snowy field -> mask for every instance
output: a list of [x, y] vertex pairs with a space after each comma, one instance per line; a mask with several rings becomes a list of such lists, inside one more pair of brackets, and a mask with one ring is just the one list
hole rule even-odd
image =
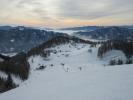
[[[123, 55], [122, 56], [124, 60], [124, 56], [122, 52], [116, 51], [109, 52], [109, 53], [105, 55], [105, 59], [100, 60], [97, 56], [97, 48], [90, 48], [90, 45], [84, 44], [77, 44], [73, 45], [69, 44], [65, 44], [67, 45], [62, 45], [47, 49], [48, 50], [55, 50], [58, 52], [56, 53], [51, 53], [50, 57], [46, 59], [38, 55], [33, 57], [33, 56], [29, 58], [29, 62], [31, 67], [31, 74], [28, 80], [21, 84], [20, 87], [2, 94], [0, 94], [0, 100], [133, 100], [133, 86], [132, 88], [133, 80], [133, 65], [110, 66], [104, 66], [106, 59], [111, 59], [113, 56], [114, 52], [119, 55], [118, 56]], [[35, 70], [40, 66], [45, 66], [46, 68], [42, 70]]]

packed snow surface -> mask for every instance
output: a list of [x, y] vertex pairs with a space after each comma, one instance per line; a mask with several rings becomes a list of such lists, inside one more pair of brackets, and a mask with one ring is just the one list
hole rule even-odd
[[[86, 44], [77, 44], [73, 45], [69, 44], [64, 44], [66, 45], [62, 45], [47, 49], [48, 50], [54, 50], [58, 51], [55, 53], [51, 53], [51, 54], [48, 58], [44, 58], [39, 55], [34, 56], [30, 57], [28, 61], [29, 61], [31, 68], [31, 74], [28, 80], [21, 84], [20, 87], [2, 94], [0, 96], [0, 100], [133, 100], [133, 85], [132, 87], [133, 81], [133, 65], [110, 66], [103, 66], [103, 65], [105, 61], [98, 58], [97, 57], [97, 48], [90, 48], [90, 46]], [[45, 69], [41, 70], [36, 70], [39, 66], [43, 66], [42, 65], [46, 67]], [[108, 55], [107, 53], [106, 56]]]

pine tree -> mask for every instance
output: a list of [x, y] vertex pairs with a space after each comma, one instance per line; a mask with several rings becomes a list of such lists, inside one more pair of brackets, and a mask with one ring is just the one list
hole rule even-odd
[[123, 63], [123, 61], [119, 59], [118, 61], [118, 65], [122, 65]]
[[8, 88], [12, 88], [13, 86], [13, 82], [12, 78], [10, 74], [8, 74], [7, 80], [5, 86]]
[[116, 65], [116, 61], [115, 60], [111, 60], [109, 63], [109, 65]]

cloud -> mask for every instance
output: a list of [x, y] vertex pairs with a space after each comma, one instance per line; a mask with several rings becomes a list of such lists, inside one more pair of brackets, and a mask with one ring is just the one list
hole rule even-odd
[[3, 19], [21, 19], [32, 19], [45, 21], [48, 20], [57, 21], [55, 22], [62, 21], [72, 19], [82, 20], [86, 20], [86, 21], [90, 20], [95, 20], [103, 18], [109, 18], [107, 17], [115, 18], [116, 16], [127, 20], [130, 18], [125, 16], [132, 16], [133, 18], [133, 8], [132, 3], [133, 5], [133, 0], [0, 0], [0, 13], [1, 13], [0, 17], [0, 21], [1, 23]]
[[59, 7], [60, 12], [59, 16], [66, 18], [71, 18], [88, 19], [86, 20], [92, 19], [99, 18], [99, 17], [112, 16], [112, 15], [124, 13], [130, 10], [132, 13], [133, 7], [131, 4], [133, 3], [133, 1], [131, 0], [60, 0], [59, 6], [60, 8]]

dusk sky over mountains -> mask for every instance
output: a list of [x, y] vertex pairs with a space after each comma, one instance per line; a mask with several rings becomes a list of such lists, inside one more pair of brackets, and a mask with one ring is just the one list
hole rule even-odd
[[21, 25], [38, 26], [42, 26], [56, 28], [68, 27], [77, 26], [96, 25], [132, 25], [133, 23], [133, 0], [0, 0], [0, 24], [3, 25]]

